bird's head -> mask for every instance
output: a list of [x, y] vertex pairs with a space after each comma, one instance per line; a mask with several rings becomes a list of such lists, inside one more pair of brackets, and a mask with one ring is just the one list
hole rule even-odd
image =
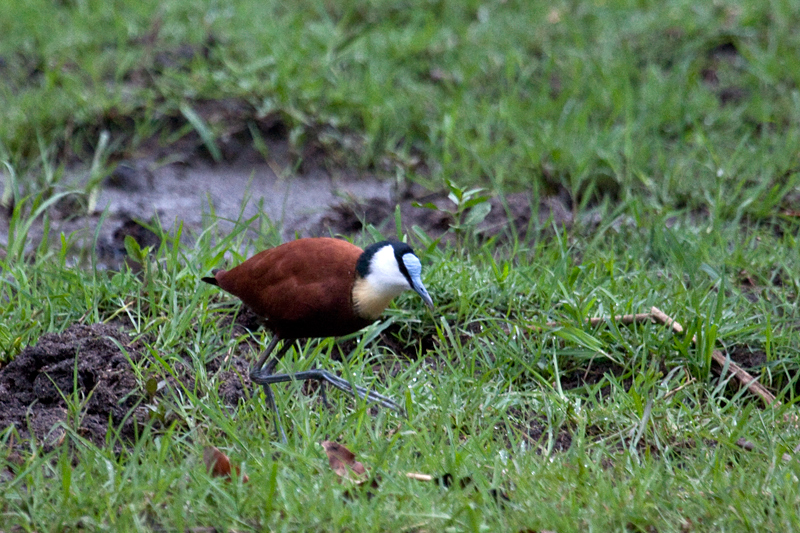
[[353, 290], [353, 302], [357, 312], [362, 317], [373, 320], [378, 318], [392, 298], [409, 289], [417, 292], [429, 308], [433, 310], [433, 302], [421, 279], [421, 262], [408, 244], [394, 241], [382, 241], [367, 247], [359, 258], [356, 267], [356, 280]]

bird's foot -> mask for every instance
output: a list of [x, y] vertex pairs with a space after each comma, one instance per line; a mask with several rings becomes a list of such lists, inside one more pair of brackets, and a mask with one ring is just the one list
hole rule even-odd
[[406, 413], [400, 405], [389, 398], [378, 393], [357, 385], [354, 385], [341, 377], [324, 370], [316, 369], [299, 372], [292, 374], [271, 374], [258, 370], [250, 372], [250, 378], [253, 382], [267, 386], [272, 384], [297, 380], [299, 381], [312, 380], [323, 381], [328, 383], [340, 390], [355, 395], [367, 401], [376, 403], [382, 407], [389, 408], [402, 414]]

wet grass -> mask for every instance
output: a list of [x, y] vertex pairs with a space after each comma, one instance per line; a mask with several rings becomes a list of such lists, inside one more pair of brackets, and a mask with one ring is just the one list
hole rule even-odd
[[[644, 531], [795, 530], [800, 524], [795, 448], [800, 440], [797, 417], [800, 265], [797, 153], [798, 6], [790, 2], [697, 5], [693, 2], [608, 3], [338, 2], [117, 2], [0, 2], [0, 156], [6, 163], [3, 201], [13, 228], [0, 252], [0, 360], [2, 365], [43, 335], [77, 323], [114, 322], [129, 331], [158, 364], [140, 363], [141, 388], [188, 367], [196, 386], [169, 386], [153, 406], [151, 422], [133, 444], [109, 434], [107, 446], [93, 446], [80, 430], [81, 396], [68, 396], [66, 438], [52, 451], [20, 444], [12, 428], [0, 428], [0, 529], [33, 531], [74, 529], [356, 531]], [[81, 159], [97, 181], [118, 161], [155, 145], [194, 145], [196, 155], [224, 160], [226, 139], [239, 134], [259, 146], [259, 136], [287, 135], [301, 161], [312, 145], [328, 159], [435, 186], [477, 183], [504, 192], [530, 188], [543, 194], [565, 188], [581, 216], [570, 230], [549, 227], [485, 243], [466, 224], [447, 247], [414, 229], [408, 237], [423, 259], [425, 281], [438, 307], [431, 315], [412, 294], [400, 297], [379, 323], [338, 347], [330, 340], [311, 342], [288, 354], [280, 368], [297, 371], [320, 365], [406, 402], [407, 420], [331, 391], [327, 410], [316, 391], [293, 383], [274, 387], [290, 442], [279, 444], [261, 394], [232, 406], [220, 397], [220, 373], [206, 370], [215, 358], [223, 371], [234, 367], [226, 355], [256, 355], [234, 319], [235, 301], [197, 281], [211, 269], [278, 242], [273, 231], [247, 235], [244, 220], [229, 235], [167, 236], [138, 271], [98, 271], [89, 256], [75, 258], [71, 235], [59, 236], [32, 248], [26, 245], [31, 219], [48, 220], [64, 164]], [[338, 480], [317, 442], [339, 440], [380, 477], [378, 488], [358, 493]], [[781, 403], [768, 408], [712, 368], [710, 356], [714, 347], [757, 363], [751, 370]], [[656, 305], [687, 327], [687, 337], [655, 324], [586, 326], [588, 317], [644, 312]], [[207, 443], [225, 450], [250, 478], [248, 483], [210, 478], [201, 459]], [[447, 488], [406, 478], [407, 471], [472, 480]]]
[[114, 161], [136, 153], [137, 146], [170, 145], [189, 138], [209, 159], [225, 158], [224, 143], [242, 135], [264, 148], [263, 136], [288, 134], [301, 161], [310, 147], [324, 150], [327, 158], [439, 186], [446, 177], [462, 183], [489, 183], [497, 188], [551, 191], [563, 186], [581, 206], [607, 196], [617, 200], [644, 197], [655, 206], [703, 209], [710, 203], [727, 216], [769, 217], [798, 182], [796, 150], [800, 136], [796, 93], [800, 42], [793, 29], [800, 20], [799, 8], [790, 1], [698, 5], [692, 1], [529, 4], [525, 2], [319, 2], [239, 2], [234, 6], [185, 0], [106, 3], [90, 0], [55, 3], [39, 0], [0, 6], [0, 66], [3, 76], [0, 127], [0, 155], [18, 169], [33, 169], [24, 182], [48, 181], [41, 173], [42, 160], [92, 159], [105, 132], [109, 133], [104, 153]]
[[[194, 368], [188, 385], [171, 384], [152, 405], [152, 418], [135, 443], [117, 441], [112, 430], [104, 447], [96, 447], [80, 432], [81, 396], [71, 395], [66, 437], [51, 453], [26, 444], [10, 457], [0, 504], [4, 526], [32, 530], [86, 528], [190, 529], [210, 525], [222, 530], [541, 530], [709, 531], [723, 529], [792, 529], [798, 523], [797, 460], [791, 457], [800, 435], [796, 414], [798, 318], [796, 298], [799, 247], [788, 231], [777, 237], [774, 227], [707, 229], [654, 223], [648, 227], [606, 228], [589, 235], [557, 234], [493, 253], [432, 246], [423, 256], [426, 282], [438, 305], [431, 315], [412, 294], [401, 296], [380, 322], [342, 347], [349, 356], [342, 360], [332, 340], [309, 342], [286, 356], [282, 369], [329, 368], [406, 402], [409, 419], [375, 409], [332, 390], [330, 410], [321, 405], [318, 389], [289, 384], [274, 387], [290, 441], [280, 445], [261, 394], [229, 406], [220, 395], [220, 372], [236, 368], [227, 354], [257, 354], [231, 320], [235, 301], [197, 282], [232, 249], [256, 250], [276, 243], [273, 236], [245, 243], [243, 232], [218, 237], [212, 228], [190, 247], [169, 240], [150, 256], [141, 272], [97, 272], [69, 267], [60, 251], [43, 250], [31, 261], [5, 262], [1, 310], [14, 340], [6, 357], [47, 330], [60, 330], [70, 323], [113, 321], [125, 327], [152, 357], [140, 361], [141, 386]], [[645, 311], [655, 304], [714, 346], [746, 346], [766, 352], [765, 364], [751, 370], [778, 395], [782, 405], [770, 408], [710, 370], [707, 353], [659, 324], [585, 326], [584, 318]], [[352, 492], [338, 481], [318, 443], [328, 438], [343, 443], [380, 477], [378, 489]], [[211, 443], [225, 450], [250, 478], [248, 483], [209, 478], [202, 461], [202, 448]], [[448, 487], [406, 479], [406, 471], [471, 479], [471, 484]], [[754, 299], [752, 286], [737, 282], [743, 269], [763, 287]], [[207, 372], [208, 361], [220, 360], [219, 372]], [[9, 428], [2, 441], [19, 442]], [[736, 442], [743, 438], [755, 448], [750, 452]], [[681, 245], [666, 248], [658, 243], [672, 239]], [[780, 285], [773, 284], [776, 269], [783, 272]], [[426, 250], [428, 242], [414, 240], [417, 250]], [[534, 329], [550, 320], [557, 328]], [[254, 338], [264, 344], [268, 335], [258, 332]]]

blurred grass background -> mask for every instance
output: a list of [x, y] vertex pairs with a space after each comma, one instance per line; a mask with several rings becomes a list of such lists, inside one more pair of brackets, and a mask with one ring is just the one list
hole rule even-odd
[[[250, 106], [252, 118], [274, 116], [286, 127], [291, 141], [299, 147], [312, 140], [352, 165], [398, 172], [422, 183], [440, 186], [444, 178], [509, 190], [566, 188], [582, 206], [606, 196], [616, 200], [633, 198], [656, 207], [714, 208], [727, 219], [743, 214], [768, 217], [796, 183], [800, 119], [800, 36], [800, 7], [794, 2], [667, 2], [363, 1], [359, 0], [280, 2], [153, 1], [35, 0], [0, 5], [0, 67], [4, 81], [1, 85], [0, 154], [15, 167], [27, 168], [41, 161], [41, 152], [55, 150], [65, 158], [91, 159], [103, 129], [111, 132], [111, 152], [126, 154], [151, 138], [167, 145], [193, 130], [184, 110], [209, 99], [234, 99]], [[211, 115], [207, 125], [212, 135], [223, 133]]]

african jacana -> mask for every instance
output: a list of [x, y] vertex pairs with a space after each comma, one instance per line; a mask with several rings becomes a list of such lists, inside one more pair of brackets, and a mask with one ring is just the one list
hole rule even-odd
[[[421, 263], [410, 247], [402, 242], [383, 241], [362, 249], [343, 240], [331, 238], [306, 238], [293, 241], [259, 253], [230, 270], [215, 270], [212, 277], [203, 277], [203, 281], [217, 286], [237, 297], [265, 321], [265, 326], [275, 334], [250, 373], [251, 380], [263, 386], [271, 407], [278, 414], [269, 384], [293, 380], [324, 380], [339, 389], [399, 411], [401, 407], [388, 398], [350, 383], [338, 376], [318, 369], [290, 374], [272, 374], [279, 360], [296, 340], [346, 335], [358, 331], [378, 319], [393, 298], [408, 289], [416, 291], [430, 309], [434, 304], [421, 279]], [[264, 366], [267, 359], [281, 340], [285, 341], [280, 351]], [[284, 440], [283, 429], [278, 426]]]

